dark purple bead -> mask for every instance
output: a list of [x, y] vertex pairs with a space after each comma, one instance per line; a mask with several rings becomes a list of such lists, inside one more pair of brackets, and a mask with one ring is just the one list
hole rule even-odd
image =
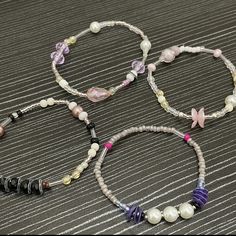
[[195, 206], [199, 208], [203, 208], [207, 202], [208, 200], [208, 190], [204, 188], [197, 188], [195, 189], [194, 190], [192, 196], [192, 201]]
[[52, 52], [50, 56], [51, 56], [51, 58], [55, 63], [56, 64], [60, 64], [58, 65], [64, 64], [65, 59], [63, 55], [57, 52]]
[[133, 70], [134, 70], [139, 74], [143, 74], [145, 71], [145, 66], [142, 61], [134, 60], [136, 61], [133, 61], [131, 66]]
[[129, 221], [133, 220], [136, 224], [140, 223], [144, 218], [144, 213], [142, 209], [139, 206], [135, 205], [131, 205], [130, 207], [129, 205], [129, 210], [127, 212], [127, 217], [128, 221]]
[[63, 42], [60, 42], [56, 44], [56, 49], [57, 51], [62, 50], [63, 55], [64, 54], [68, 54], [70, 51], [69, 47]]

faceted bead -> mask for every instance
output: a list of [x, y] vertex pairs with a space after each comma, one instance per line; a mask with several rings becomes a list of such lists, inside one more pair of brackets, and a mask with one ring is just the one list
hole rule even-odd
[[73, 170], [72, 177], [74, 179], [78, 179], [80, 176], [80, 172], [76, 170], [74, 172]]
[[68, 46], [63, 42], [60, 42], [56, 44], [56, 50], [62, 50], [63, 55], [64, 54], [68, 54], [70, 51]]
[[88, 88], [87, 95], [89, 100], [93, 102], [98, 102], [104, 100], [110, 96], [111, 95], [108, 90], [107, 90], [103, 88], [93, 87], [89, 89]]
[[43, 180], [42, 183], [42, 188], [45, 189], [50, 189], [50, 185], [48, 181], [47, 180]]
[[51, 58], [55, 63], [56, 64], [60, 65], [63, 64], [64, 64], [65, 59], [63, 55], [57, 52], [52, 52], [51, 54]]
[[75, 36], [73, 36], [69, 37], [69, 38], [65, 40], [66, 44], [70, 45], [75, 44], [77, 40]]
[[28, 194], [28, 188], [29, 180], [25, 179], [27, 180], [23, 180], [20, 184], [20, 188], [21, 192], [26, 193], [24, 194]]
[[69, 185], [71, 182], [71, 176], [69, 175], [65, 175], [67, 176], [64, 176], [62, 180], [64, 185]]
[[18, 182], [18, 178], [10, 178], [12, 179], [8, 182], [8, 186], [11, 191], [16, 191], [17, 189]]
[[142, 61], [134, 60], [136, 61], [133, 61], [131, 66], [133, 70], [134, 70], [139, 74], [143, 74], [145, 71], [145, 66]]
[[40, 189], [40, 185], [39, 180], [34, 180], [33, 182], [32, 180], [31, 187], [31, 192], [35, 194], [40, 195], [41, 194]]

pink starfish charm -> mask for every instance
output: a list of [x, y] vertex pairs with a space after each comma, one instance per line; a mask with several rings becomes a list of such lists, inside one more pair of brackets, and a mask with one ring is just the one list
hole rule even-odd
[[197, 109], [192, 108], [192, 109], [191, 113], [193, 122], [191, 128], [194, 128], [198, 123], [200, 127], [203, 128], [204, 128], [205, 117], [204, 108], [201, 108], [198, 113], [196, 110]]

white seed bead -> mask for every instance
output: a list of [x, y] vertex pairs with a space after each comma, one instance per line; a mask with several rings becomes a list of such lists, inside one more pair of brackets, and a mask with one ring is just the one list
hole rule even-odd
[[93, 150], [97, 151], [99, 150], [99, 144], [98, 143], [94, 143], [91, 145], [91, 149], [95, 149]]
[[147, 39], [143, 40], [140, 44], [140, 48], [143, 50], [141, 51], [148, 52], [151, 48], [151, 42], [148, 40]]
[[44, 99], [40, 101], [40, 105], [43, 109], [44, 108], [48, 106], [47, 100]]
[[236, 107], [236, 96], [234, 95], [230, 95], [226, 97], [225, 102], [226, 104], [230, 104], [229, 103], [233, 105], [233, 107]]
[[168, 222], [170, 222], [171, 223], [176, 221], [179, 215], [177, 209], [175, 207], [169, 206], [165, 208], [163, 212], [164, 219]]
[[229, 112], [233, 111], [234, 107], [231, 103], [229, 103], [225, 105], [225, 109]]
[[82, 162], [81, 165], [83, 168], [84, 169], [86, 169], [88, 167], [88, 163], [86, 162]]
[[82, 165], [78, 165], [80, 166], [77, 166], [76, 170], [80, 172], [81, 173], [82, 173], [84, 169]]
[[71, 110], [72, 111], [74, 107], [78, 106], [77, 105], [77, 103], [75, 102], [70, 102], [68, 106], [69, 110]]
[[162, 217], [161, 211], [155, 208], [152, 208], [148, 210], [146, 214], [147, 218], [147, 219], [149, 223], [154, 225], [159, 223], [161, 221]]
[[88, 154], [89, 156], [94, 157], [96, 156], [96, 151], [93, 149], [89, 149]]
[[79, 117], [79, 120], [83, 121], [88, 117], [88, 113], [83, 111], [83, 112], [80, 113], [78, 119]]
[[68, 83], [65, 79], [61, 79], [63, 80], [60, 80], [59, 85], [63, 88], [65, 88], [68, 84]]
[[162, 103], [167, 100], [166, 99], [164, 96], [158, 96], [158, 102], [160, 103]]
[[194, 213], [194, 209], [192, 205], [188, 203], [184, 203], [180, 205], [179, 208], [180, 216], [184, 219], [189, 219], [193, 217]]
[[100, 23], [95, 21], [96, 22], [93, 22], [91, 23], [89, 29], [90, 27], [90, 31], [94, 33], [98, 33], [101, 29]]
[[50, 106], [54, 105], [55, 104], [55, 100], [52, 98], [48, 98], [47, 100], [47, 104]]
[[135, 80], [135, 76], [131, 73], [129, 73], [126, 75], [126, 79], [130, 80], [131, 82]]

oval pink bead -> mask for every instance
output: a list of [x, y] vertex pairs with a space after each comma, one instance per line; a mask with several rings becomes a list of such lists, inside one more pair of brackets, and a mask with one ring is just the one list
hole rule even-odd
[[152, 63], [148, 65], [148, 70], [152, 72], [156, 71], [156, 65]]
[[103, 88], [93, 87], [89, 89], [88, 88], [87, 95], [88, 99], [93, 102], [98, 102], [104, 100], [110, 96], [111, 95], [109, 91]]
[[105, 144], [104, 142], [104, 146], [103, 144], [104, 148], [105, 148], [109, 150], [111, 150], [113, 146], [114, 145], [110, 142], [106, 142]]
[[168, 48], [168, 49], [163, 50], [161, 56], [161, 58], [164, 62], [169, 63], [173, 61], [174, 61], [175, 57], [175, 52]]
[[0, 126], [0, 137], [3, 137], [5, 133], [5, 131], [4, 127]]
[[213, 56], [217, 58], [221, 56], [222, 55], [222, 51], [219, 49], [215, 49], [213, 55]]

